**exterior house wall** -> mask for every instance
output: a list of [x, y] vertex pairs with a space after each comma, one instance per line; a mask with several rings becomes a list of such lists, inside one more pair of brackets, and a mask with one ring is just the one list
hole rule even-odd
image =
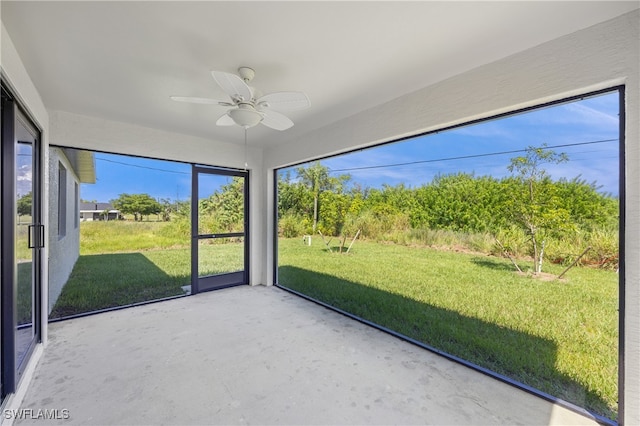
[[106, 215], [101, 211], [80, 211], [80, 221], [106, 221], [117, 220], [120, 218], [120, 214], [116, 211], [109, 211]]
[[274, 169], [292, 164], [425, 132], [441, 129], [466, 122], [623, 84], [626, 88], [626, 124], [624, 129], [626, 162], [624, 166], [626, 175], [625, 194], [626, 203], [624, 275], [625, 285], [624, 302], [624, 363], [622, 367], [624, 385], [621, 397], [624, 401], [623, 424], [640, 425], [640, 122], [640, 12], [636, 10], [619, 17], [551, 41], [453, 77], [348, 118], [265, 152], [265, 169], [268, 175], [263, 192], [268, 193], [265, 223], [267, 229], [264, 283], [272, 284], [275, 253], [272, 242], [276, 235], [273, 224]]
[[[49, 280], [48, 313], [52, 310], [61, 292], [64, 285], [68, 279], [79, 256], [80, 242], [80, 232], [76, 199], [75, 185], [80, 185], [79, 179], [67, 157], [61, 149], [52, 147], [49, 151], [49, 178], [50, 190], [48, 194], [49, 204], [49, 219], [48, 236], [49, 256], [48, 260], [49, 266]], [[66, 184], [65, 217], [64, 219], [66, 232], [61, 236], [58, 228], [59, 214], [59, 172], [61, 163], [66, 170]]]
[[122, 218], [119, 210], [113, 208], [112, 204], [106, 203], [84, 202], [80, 202], [80, 221], [103, 221], [118, 220]]

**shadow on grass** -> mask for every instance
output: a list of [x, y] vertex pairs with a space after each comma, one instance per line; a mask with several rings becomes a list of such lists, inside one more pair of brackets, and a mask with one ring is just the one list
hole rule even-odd
[[[462, 359], [558, 398], [584, 408], [602, 417], [600, 421], [615, 419], [616, 413], [611, 410], [603, 399], [555, 368], [558, 348], [554, 341], [519, 331], [506, 328], [474, 318], [462, 315], [457, 312], [422, 303], [409, 298], [329, 275], [290, 266], [280, 266], [278, 270], [278, 284], [345, 311], [416, 340], [436, 349]], [[490, 260], [486, 266], [494, 267]]]
[[17, 325], [22, 325], [31, 323], [32, 319], [32, 262], [22, 262], [17, 265]]
[[516, 270], [514, 266], [510, 263], [506, 263], [493, 259], [482, 257], [476, 257], [472, 259], [471, 258], [471, 262], [479, 266], [499, 271], [504, 271], [515, 272]]
[[68, 280], [63, 289], [50, 315], [50, 319], [59, 318], [116, 307], [155, 300], [184, 294], [181, 286], [189, 284], [190, 274], [169, 275], [141, 253], [122, 253], [118, 254], [84, 255], [79, 257]]

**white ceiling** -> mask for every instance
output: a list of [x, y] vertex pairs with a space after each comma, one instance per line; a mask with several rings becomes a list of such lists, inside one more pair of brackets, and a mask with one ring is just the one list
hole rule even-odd
[[379, 1], [336, 2], [158, 1], [132, 2], [1, 1], [1, 17], [47, 108], [127, 122], [226, 142], [243, 143], [243, 133], [240, 127], [216, 127], [215, 120], [225, 112], [225, 107], [179, 103], [168, 99], [172, 95], [227, 99], [210, 76], [210, 70], [233, 72], [240, 66], [249, 66], [257, 70], [252, 85], [266, 93], [277, 91], [306, 91], [311, 101], [311, 109], [289, 113], [296, 126], [282, 133], [262, 126], [250, 129], [250, 144], [263, 147], [281, 143], [359, 112], [460, 73], [638, 8], [640, 2], [588, 1], [491, 2]]

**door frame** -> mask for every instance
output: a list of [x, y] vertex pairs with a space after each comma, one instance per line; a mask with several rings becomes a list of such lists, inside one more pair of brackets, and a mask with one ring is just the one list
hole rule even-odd
[[[41, 341], [42, 333], [42, 253], [44, 246], [44, 230], [42, 210], [42, 176], [43, 172], [42, 153], [42, 130], [28, 112], [23, 108], [6, 81], [1, 79], [2, 101], [2, 144], [1, 148], [2, 174], [0, 178], [1, 184], [1, 202], [3, 214], [0, 223], [0, 244], [2, 252], [0, 298], [0, 338], [1, 342], [0, 361], [0, 401], [15, 391], [36, 346]], [[29, 243], [32, 250], [32, 318], [33, 336], [21, 360], [17, 359], [16, 333], [17, 329], [17, 275], [15, 246], [16, 234], [16, 210], [17, 206], [16, 191], [16, 125], [19, 120], [34, 138], [32, 150], [32, 221], [29, 227]]]
[[[192, 164], [191, 214], [191, 294], [197, 294], [202, 292], [234, 286], [249, 284], [250, 257], [249, 196], [249, 171]], [[238, 177], [243, 178], [244, 220], [244, 232], [209, 234], [199, 234], [198, 228], [199, 178], [200, 173], [219, 176]], [[244, 267], [242, 271], [203, 277], [199, 277], [198, 266], [198, 257], [199, 241], [205, 239], [226, 238], [230, 237], [244, 237], [244, 243]]]

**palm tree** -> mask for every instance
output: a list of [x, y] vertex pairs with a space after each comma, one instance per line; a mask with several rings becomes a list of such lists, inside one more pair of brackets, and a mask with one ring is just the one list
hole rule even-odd
[[315, 234], [319, 216], [318, 202], [320, 194], [323, 191], [331, 188], [331, 184], [329, 176], [328, 168], [317, 162], [307, 167], [299, 167], [296, 171], [303, 184], [309, 188], [313, 196], [313, 231]]
[[300, 179], [302, 184], [306, 186], [311, 192], [313, 196], [313, 231], [315, 234], [319, 218], [319, 197], [322, 192], [330, 190], [339, 192], [343, 190], [343, 185], [352, 177], [349, 175], [341, 175], [336, 178], [329, 176], [329, 169], [318, 161], [306, 167], [300, 167], [296, 169], [297, 174]]

